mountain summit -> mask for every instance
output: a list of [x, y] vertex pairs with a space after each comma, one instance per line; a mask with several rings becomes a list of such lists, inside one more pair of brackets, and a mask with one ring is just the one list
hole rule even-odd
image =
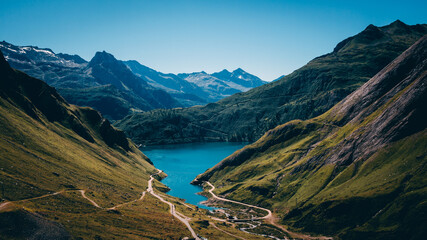
[[250, 74], [239, 68], [232, 72], [225, 69], [219, 72], [215, 73], [209, 74], [205, 72], [184, 73], [178, 74], [178, 76], [189, 82], [190, 82], [208, 91], [211, 99], [219, 100], [223, 98], [239, 92], [245, 92], [255, 87], [261, 86], [266, 83], [254, 75]]
[[254, 75], [248, 73], [240, 68], [237, 69], [230, 73], [228, 70], [224, 70], [220, 72], [214, 73], [211, 75], [225, 81], [231, 82], [242, 86], [246, 88], [252, 88], [260, 86], [266, 83], [259, 78]]

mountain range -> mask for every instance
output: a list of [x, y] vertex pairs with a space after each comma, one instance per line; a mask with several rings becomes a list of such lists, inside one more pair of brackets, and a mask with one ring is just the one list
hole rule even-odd
[[[361, 32], [337, 44], [332, 52], [314, 59], [293, 73], [267, 84], [240, 69], [215, 73], [164, 74], [144, 66], [135, 61], [120, 61], [107, 52], [98, 52], [89, 63], [77, 55], [56, 54], [49, 49], [15, 46], [2, 41], [0, 59], [0, 239], [190, 239], [264, 239], [272, 235], [310, 239], [422, 239], [426, 237], [427, 213], [427, 24], [409, 26], [398, 20], [384, 27], [369, 26]], [[214, 212], [202, 209], [165, 194], [169, 189], [159, 181], [166, 176], [138, 148], [134, 142], [148, 145], [155, 144], [213, 141], [251, 141], [247, 146], [237, 151], [195, 178], [193, 182], [206, 188], [202, 194], [211, 197], [207, 204], [220, 205]], [[89, 104], [95, 106], [112, 119], [134, 112], [113, 125]], [[183, 108], [187, 104], [196, 104], [233, 93], [234, 89], [239, 92], [213, 103]], [[86, 107], [70, 104], [67, 99], [78, 102]]]
[[325, 113], [312, 119], [290, 121], [267, 132], [257, 141], [236, 152], [202, 174], [194, 182], [202, 183], [207, 180], [217, 186], [216, 193], [231, 199], [272, 209], [279, 215], [282, 224], [302, 231], [331, 236], [341, 239], [423, 239], [426, 233], [427, 166], [427, 157], [427, 36], [425, 36], [390, 63], [372, 78]]
[[[156, 169], [151, 162], [123, 132], [115, 128], [94, 109], [72, 105], [65, 101], [54, 88], [39, 80], [11, 67], [0, 53], [0, 233], [0, 239], [35, 239], [54, 240], [89, 239], [186, 239], [190, 236], [200, 239], [197, 234], [214, 239], [224, 238], [224, 232], [206, 226], [210, 217], [207, 211], [190, 205], [183, 200], [165, 194], [169, 189], [159, 181], [167, 175]], [[221, 228], [239, 235], [251, 235], [240, 231], [229, 224], [223, 224]]]
[[205, 104], [216, 101], [233, 93], [247, 90], [265, 83], [258, 78], [239, 69], [240, 76], [245, 76], [244, 80], [236, 81], [233, 77], [227, 76], [220, 80], [223, 87], [230, 90], [226, 93], [219, 93], [217, 89], [208, 84], [194, 84], [174, 74], [165, 74], [142, 65], [136, 61], [119, 61], [112, 55], [106, 52], [97, 52], [89, 63], [77, 55], [55, 54], [52, 50], [33, 46], [16, 46], [3, 41], [0, 45], [0, 49], [9, 63], [15, 68], [23, 71], [31, 76], [41, 79], [57, 89], [64, 98], [71, 103], [83, 106], [89, 106], [98, 110], [106, 117], [112, 120], [118, 120], [131, 113], [151, 110], [160, 108], [164, 109]]
[[[314, 59], [301, 68], [279, 80], [266, 84], [243, 93], [238, 93], [214, 103], [182, 109], [156, 110], [130, 115], [114, 124], [125, 132], [128, 136], [138, 143], [146, 145], [208, 141], [255, 141], [270, 129], [294, 119], [308, 119], [319, 115], [327, 111], [338, 102], [362, 85], [421, 37], [427, 33], [427, 25], [407, 25], [400, 21], [396, 21], [382, 28], [370, 25], [360, 33], [337, 44], [332, 52]], [[196, 76], [204, 77], [204, 73], [197, 73]]]
[[219, 72], [208, 74], [206, 72], [182, 73], [177, 75], [187, 81], [193, 83], [198, 86], [204, 89], [208, 89], [210, 94], [210, 99], [217, 101], [238, 92], [244, 92], [256, 87], [260, 86], [266, 83], [257, 77], [246, 72], [240, 68], [239, 68], [231, 72], [225, 69]]

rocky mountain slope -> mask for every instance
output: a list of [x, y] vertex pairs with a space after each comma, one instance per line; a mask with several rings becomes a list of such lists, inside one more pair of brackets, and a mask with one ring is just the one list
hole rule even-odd
[[244, 92], [256, 87], [260, 86], [266, 83], [254, 75], [250, 74], [239, 68], [232, 72], [226, 70], [208, 75], [205, 71], [192, 73], [181, 73], [177, 75], [173, 74], [166, 74], [159, 72], [140, 64], [136, 61], [125, 61], [124, 63], [138, 76], [145, 80], [153, 86], [163, 89], [184, 103], [190, 106], [204, 104], [217, 101], [238, 92]]
[[177, 75], [189, 82], [194, 84], [200, 87], [206, 91], [209, 95], [209, 102], [214, 102], [229, 96], [235, 93], [245, 92], [255, 87], [261, 86], [266, 83], [254, 75], [250, 74], [239, 68], [232, 72], [225, 69], [220, 72], [209, 74], [205, 72], [183, 73]]
[[305, 66], [278, 80], [253, 89], [243, 93], [238, 93], [217, 102], [202, 107], [198, 106], [183, 109], [161, 110], [133, 114], [116, 123], [116, 126], [125, 131], [128, 136], [138, 143], [147, 144], [157, 144], [208, 141], [255, 141], [268, 130], [293, 119], [308, 119], [322, 114], [364, 83], [410, 46], [421, 37], [427, 33], [427, 25], [418, 25], [410, 26], [396, 20], [391, 24], [383, 27], [369, 26], [362, 32], [339, 43], [332, 52], [314, 59]]
[[427, 171], [426, 167], [427, 159], [427, 36], [424, 36], [367, 82], [324, 114], [308, 120], [294, 120], [270, 130], [256, 142], [236, 152], [198, 177], [194, 182], [211, 181], [217, 188], [216, 192], [236, 200], [259, 205], [272, 209], [279, 215], [283, 224], [308, 232], [335, 236], [339, 239], [424, 239], [426, 232]]
[[241, 88], [242, 91], [246, 91], [252, 88], [258, 87], [266, 83], [259, 78], [254, 75], [250, 74], [242, 69], [240, 68], [239, 68], [230, 73], [229, 71], [225, 69], [219, 72], [218, 72], [211, 74], [212, 76], [222, 80], [229, 84], [230, 86], [234, 86], [233, 85], [232, 83], [237, 84], [236, 88]]
[[160, 108], [164, 109], [187, 106], [201, 105], [218, 100], [237, 92], [244, 91], [264, 83], [260, 79], [241, 70], [238, 76], [227, 76], [227, 80], [219, 80], [224, 87], [233, 90], [228, 92], [220, 92], [224, 89], [212, 89], [204, 84], [200, 85], [187, 81], [174, 74], [165, 74], [145, 66], [135, 61], [119, 61], [112, 55], [105, 52], [97, 52], [89, 63], [77, 55], [57, 54], [50, 49], [39, 48], [34, 46], [16, 46], [4, 41], [0, 43], [0, 48], [6, 59], [14, 68], [18, 69], [55, 87], [66, 100], [74, 104], [93, 107], [99, 111], [106, 117], [113, 120], [118, 120], [131, 113], [151, 110]]
[[141, 78], [154, 87], [162, 89], [170, 94], [177, 99], [186, 106], [191, 106], [205, 104], [212, 100], [208, 98], [208, 94], [203, 89], [192, 83], [188, 82], [174, 74], [165, 74], [145, 66], [134, 60], [122, 62], [136, 75]]
[[[145, 191], [151, 174], [157, 171], [146, 156], [120, 131], [116, 129], [96, 111], [90, 108], [70, 105], [51, 87], [39, 80], [11, 68], [0, 53], [0, 232], [1, 239], [82, 239], [179, 238], [188, 235], [186, 226], [173, 221], [165, 206], [147, 197], [143, 204], [133, 205], [126, 209], [107, 211], [112, 206], [140, 198], [141, 192]], [[156, 181], [155, 186], [161, 186]]]
[[89, 63], [83, 59], [76, 55], [56, 54], [50, 49], [42, 49], [37, 47], [31, 46], [22, 47], [13, 45], [6, 42], [0, 42], [0, 48], [8, 62], [15, 68], [23, 71], [29, 75], [43, 80], [57, 89], [70, 103], [93, 107], [101, 112], [104, 116], [114, 120], [120, 119], [133, 112], [137, 112], [150, 110], [158, 108], [170, 108], [183, 106], [167, 93], [161, 89], [157, 89], [149, 85], [143, 80], [133, 74], [124, 64], [116, 59], [112, 55], [105, 52], [98, 52]]

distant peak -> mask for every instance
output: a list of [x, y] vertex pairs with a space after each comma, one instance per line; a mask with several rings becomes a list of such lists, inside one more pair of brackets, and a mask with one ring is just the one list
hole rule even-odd
[[365, 31], [368, 30], [378, 30], [378, 27], [372, 24], [370, 24], [366, 27]]
[[90, 64], [98, 64], [104, 62], [114, 62], [118, 60], [112, 55], [113, 54], [107, 53], [105, 50], [101, 52], [96, 52], [95, 56], [94, 56], [90, 62]]
[[397, 20], [391, 23], [390, 26], [407, 26], [407, 25], [398, 19]]
[[235, 72], [233, 73], [239, 72], [240, 73], [245, 72], [242, 68], [238, 68], [232, 72]]
[[126, 60], [128, 61], [124, 61], [122, 62], [128, 63], [141, 64], [136, 60]]

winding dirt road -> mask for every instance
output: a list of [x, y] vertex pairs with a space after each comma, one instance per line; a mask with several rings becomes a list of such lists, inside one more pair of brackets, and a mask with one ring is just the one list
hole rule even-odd
[[304, 239], [312, 240], [316, 239], [321, 240], [333, 240], [333, 238], [332, 237], [328, 237], [322, 236], [315, 237], [308, 235], [292, 232], [287, 229], [279, 224], [275, 223], [277, 219], [273, 217], [271, 210], [257, 206], [252, 205], [220, 197], [219, 197], [214, 193], [212, 192], [215, 190], [215, 186], [210, 183], [209, 181], [204, 181], [212, 188], [208, 191], [212, 196], [214, 198], [222, 201], [229, 202], [245, 206], [262, 210], [267, 212], [268, 213], [266, 216], [258, 218], [246, 219], [232, 219], [227, 221], [232, 221], [236, 222], [238, 221], [243, 222], [241, 221], [261, 220], [265, 220], [272, 225], [279, 228], [287, 233], [293, 237]]
[[13, 201], [7, 201], [0, 204], [0, 212], [4, 210], [9, 205], [14, 202], [24, 202], [32, 200], [35, 200], [43, 198], [60, 194], [61, 194], [66, 191], [64, 190], [61, 191], [52, 193], [43, 195], [41, 196], [25, 199]]
[[[206, 182], [211, 188], [211, 189], [207, 191], [215, 198], [222, 201], [229, 202], [245, 206], [262, 210], [267, 212], [268, 213], [266, 216], [257, 218], [245, 219], [238, 219], [234, 220], [234, 221], [248, 221], [255, 220], [272, 219], [273, 217], [271, 210], [257, 206], [244, 203], [219, 197], [215, 194], [212, 192], [216, 189], [215, 188], [210, 182], [206, 181]], [[232, 219], [230, 220], [233, 221], [233, 220]]]
[[191, 233], [192, 237], [196, 239], [196, 240], [200, 240], [200, 239], [194, 231], [188, 221], [191, 218], [186, 217], [182, 214], [176, 211], [175, 206], [175, 205], [166, 200], [154, 192], [152, 185], [152, 181], [154, 180], [154, 177], [152, 176], [160, 174], [163, 171], [159, 170], [158, 173], [154, 174], [150, 176], [150, 180], [148, 181], [148, 185], [147, 192], [148, 192], [161, 201], [169, 205], [170, 207], [170, 213], [176, 218], [180, 221], [185, 224]]
[[81, 194], [83, 198], [87, 199], [92, 205], [98, 208], [103, 208], [101, 207], [93, 200], [89, 198], [85, 195], [86, 190], [78, 190]]

